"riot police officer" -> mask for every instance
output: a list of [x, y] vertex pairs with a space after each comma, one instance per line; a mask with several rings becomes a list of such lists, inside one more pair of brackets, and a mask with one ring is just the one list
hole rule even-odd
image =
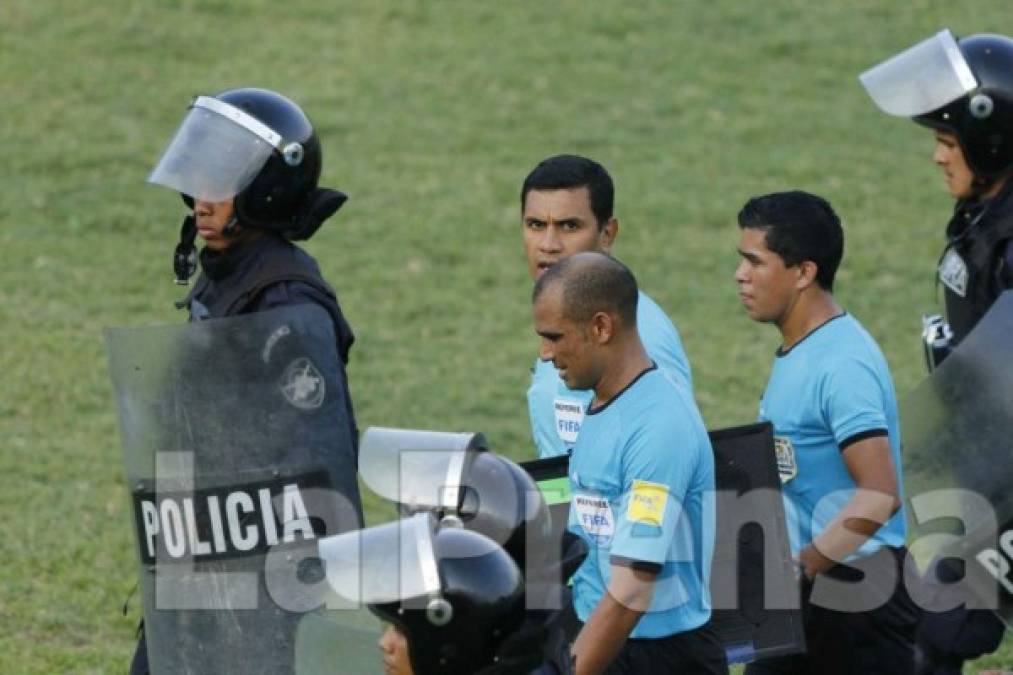
[[[330, 286], [324, 281], [314, 260], [291, 242], [311, 238], [325, 220], [337, 211], [348, 197], [337, 191], [317, 187], [323, 158], [319, 140], [309, 119], [296, 103], [275, 92], [257, 88], [243, 88], [195, 98], [185, 119], [147, 181], [177, 190], [193, 212], [185, 217], [173, 260], [177, 283], [185, 285], [195, 271], [198, 257], [202, 272], [192, 292], [178, 305], [189, 309], [191, 321], [258, 311], [301, 302], [316, 302], [326, 309], [334, 322], [339, 356], [346, 363], [354, 337]], [[196, 256], [195, 243], [197, 236], [204, 240], [205, 247]]]
[[[887, 113], [907, 117], [933, 131], [935, 142], [934, 161], [943, 172], [947, 189], [958, 201], [945, 229], [946, 243], [938, 263], [937, 278], [944, 291], [946, 322], [940, 316], [926, 317], [923, 335], [927, 363], [931, 371], [967, 336], [1002, 292], [1013, 286], [1013, 133], [1013, 39], [1002, 35], [980, 34], [957, 39], [949, 30], [945, 30], [864, 72], [860, 79], [873, 100]], [[921, 625], [919, 641], [924, 658], [922, 673], [959, 673], [963, 661], [995, 650], [1002, 638], [1005, 626], [992, 612], [959, 608], [946, 612], [928, 612]]]
[[536, 632], [525, 630], [524, 583], [520, 568], [503, 548], [482, 534], [437, 521], [432, 513], [419, 513], [409, 518], [321, 540], [320, 555], [326, 564], [328, 581], [341, 598], [366, 604], [372, 612], [395, 627], [393, 632], [403, 636], [406, 648], [387, 658], [388, 672], [458, 675], [481, 673], [505, 675], [526, 674], [540, 664], [541, 645]]
[[[510, 459], [490, 452], [483, 434], [369, 427], [361, 440], [361, 475], [363, 483], [381, 497], [396, 504], [403, 515], [401, 541], [425, 540], [421, 523], [429, 521], [434, 543], [471, 562], [441, 560], [440, 579], [450, 584], [449, 596], [469, 618], [444, 627], [431, 613], [403, 611], [401, 604], [354, 597], [355, 583], [336, 589], [340, 595], [371, 604], [371, 611], [392, 624], [379, 641], [387, 673], [478, 672], [488, 675], [570, 672], [569, 646], [577, 628], [570, 619], [570, 594], [566, 584], [588, 554], [587, 546], [579, 537], [554, 531], [546, 502], [532, 477]], [[361, 561], [364, 588], [380, 584], [373, 597], [383, 597], [393, 572], [384, 568], [403, 551], [417, 551], [420, 547], [377, 543], [392, 540], [393, 524], [383, 534], [361, 533], [361, 548], [366, 555], [376, 555], [377, 562]], [[504, 604], [502, 598], [512, 596], [514, 568], [522, 574], [521, 602]], [[340, 546], [321, 543], [321, 556], [348, 548], [355, 539], [344, 535]], [[399, 600], [410, 601], [417, 590], [402, 575]], [[464, 582], [475, 575], [496, 580], [489, 588], [474, 588]], [[400, 555], [409, 580], [420, 560]], [[475, 545], [484, 550], [484, 540], [500, 551], [477, 554], [464, 553]], [[342, 572], [329, 564], [328, 578], [344, 580]], [[418, 520], [419, 516], [431, 516], [432, 521]], [[507, 590], [496, 584], [507, 582]]]
[[[945, 231], [946, 243], [938, 265], [938, 282], [943, 286], [948, 327], [939, 327], [932, 336], [951, 335], [951, 347], [955, 347], [974, 327], [1002, 291], [1013, 286], [1013, 192], [1009, 178], [1013, 170], [1013, 38], [984, 34], [957, 39], [946, 30], [865, 72], [860, 78], [874, 101], [889, 114], [908, 116], [933, 131], [936, 143], [933, 159], [943, 172], [948, 190], [958, 201]], [[936, 361], [946, 356], [945, 348], [936, 340]]]
[[[338, 376], [348, 428], [336, 430], [344, 438], [342, 455], [330, 460], [351, 476], [342, 490], [361, 522], [361, 505], [354, 478], [358, 434], [344, 371], [354, 336], [330, 285], [324, 280], [314, 259], [291, 242], [309, 239], [346, 200], [345, 194], [318, 186], [322, 160], [321, 146], [312, 124], [299, 106], [280, 94], [265, 89], [242, 88], [194, 98], [182, 123], [147, 180], [178, 192], [190, 210], [183, 222], [172, 262], [178, 284], [187, 284], [199, 264], [201, 272], [193, 289], [176, 307], [188, 309], [190, 321], [202, 321], [309, 303], [322, 307], [333, 325]], [[149, 672], [143, 631], [131, 668], [132, 674]], [[196, 244], [199, 237], [204, 245], [198, 254]]]

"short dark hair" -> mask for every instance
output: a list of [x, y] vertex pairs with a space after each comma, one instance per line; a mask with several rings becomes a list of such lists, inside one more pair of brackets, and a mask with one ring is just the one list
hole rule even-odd
[[583, 252], [568, 257], [549, 268], [536, 282], [532, 295], [532, 303], [536, 302], [545, 290], [557, 283], [562, 284], [564, 317], [577, 323], [589, 321], [595, 313], [604, 311], [618, 316], [625, 326], [636, 326], [638, 287], [634, 276], [628, 267], [605, 253], [595, 252]]
[[601, 164], [583, 156], [562, 154], [550, 157], [540, 162], [526, 177], [522, 186], [520, 197], [522, 212], [525, 206], [527, 194], [532, 190], [549, 190], [587, 188], [589, 195], [590, 207], [595, 216], [599, 229], [603, 229], [607, 222], [613, 217], [614, 199], [614, 186], [610, 175]]
[[765, 231], [765, 245], [780, 257], [787, 266], [797, 265], [807, 260], [815, 263], [817, 267], [816, 281], [825, 290], [832, 291], [835, 275], [843, 255], [843, 232], [840, 220], [828, 201], [818, 196], [798, 190], [767, 194], [752, 198], [742, 208], [738, 215], [739, 226], [743, 229], [759, 229]]

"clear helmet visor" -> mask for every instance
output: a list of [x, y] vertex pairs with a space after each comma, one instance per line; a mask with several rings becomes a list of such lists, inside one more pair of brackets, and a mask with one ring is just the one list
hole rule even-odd
[[931, 37], [863, 72], [858, 78], [877, 106], [888, 114], [907, 117], [921, 115], [940, 108], [965, 95], [977, 87], [977, 80], [966, 62], [952, 33], [948, 30], [944, 30]]
[[435, 520], [428, 514], [417, 514], [412, 517], [381, 525], [328, 537], [319, 541], [319, 556], [324, 561], [327, 579], [334, 592], [347, 601], [363, 604], [382, 604], [436, 596], [441, 588], [433, 542], [436, 528]]
[[359, 450], [359, 470], [364, 483], [374, 492], [385, 499], [407, 507], [411, 510], [444, 509], [457, 511], [461, 485], [469, 453], [485, 449], [485, 441], [481, 434], [445, 432], [369, 427], [363, 435]]
[[277, 134], [244, 112], [225, 103], [208, 97], [198, 97], [148, 178], [148, 182], [164, 186], [199, 200], [219, 202], [233, 198], [250, 184], [265, 164], [279, 141]]

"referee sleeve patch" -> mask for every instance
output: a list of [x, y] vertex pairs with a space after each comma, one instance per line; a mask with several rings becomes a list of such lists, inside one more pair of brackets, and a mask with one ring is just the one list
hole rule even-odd
[[869, 438], [887, 436], [889, 435], [887, 429], [879, 428], [881, 429], [872, 429], [857, 433], [849, 437], [839, 444], [839, 450], [842, 452], [846, 450], [850, 445]]
[[633, 523], [642, 523], [659, 527], [663, 525], [668, 494], [668, 487], [663, 484], [640, 480], [634, 480], [627, 510], [627, 520]]

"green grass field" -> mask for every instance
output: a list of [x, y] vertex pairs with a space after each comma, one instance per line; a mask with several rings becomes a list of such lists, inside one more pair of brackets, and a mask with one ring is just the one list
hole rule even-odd
[[[194, 95], [248, 84], [278, 89], [301, 103], [315, 122], [325, 150], [324, 184], [348, 191], [350, 202], [307, 246], [335, 286], [358, 337], [349, 374], [360, 424], [484, 431], [499, 451], [519, 459], [531, 456], [524, 395], [537, 343], [529, 323], [529, 282], [521, 253], [517, 195], [522, 177], [542, 157], [563, 151], [589, 154], [610, 168], [617, 185], [617, 214], [623, 226], [615, 252], [678, 324], [693, 364], [698, 401], [710, 428], [753, 420], [777, 338], [773, 328], [751, 324], [739, 308], [731, 275], [737, 262], [735, 214], [748, 196], [794, 186], [827, 196], [846, 220], [846, 250], [837, 296], [880, 339], [902, 396], [923, 377], [918, 339], [921, 313], [937, 307], [932, 274], [951, 203], [932, 164], [929, 133], [875, 110], [856, 79], [872, 63], [948, 25], [955, 33], [1013, 32], [1009, 2], [736, 0], [626, 3], [367, 2], [146, 0], [85, 3], [68, 0], [8, 0], [0, 4], [0, 145], [3, 151], [0, 214], [0, 673], [125, 673], [139, 611], [136, 602], [120, 611], [134, 583], [135, 558], [102, 327], [182, 322], [172, 303], [184, 293], [172, 283], [170, 257], [184, 208], [177, 197], [143, 182]], [[1013, 639], [967, 670], [1013, 664]], [[371, 520], [390, 517], [372, 502]]]

